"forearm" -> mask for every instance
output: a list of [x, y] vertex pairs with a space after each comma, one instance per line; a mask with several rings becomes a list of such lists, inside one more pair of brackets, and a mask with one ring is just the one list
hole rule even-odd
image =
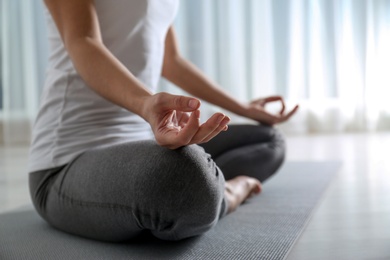
[[98, 40], [91, 38], [84, 37], [76, 40], [72, 39], [71, 43], [66, 46], [74, 64], [78, 72], [86, 83], [96, 92], [103, 97], [120, 106], [139, 115], [143, 116], [142, 105], [145, 98], [152, 94], [127, 70], [114, 55], [110, 53], [108, 49]]
[[198, 69], [188, 61], [178, 56], [169, 60], [169, 65], [167, 61], [164, 65], [163, 74], [165, 78], [189, 93], [199, 98], [239, 115], [244, 115], [247, 108], [247, 106], [231, 96], [208, 78]]
[[67, 51], [77, 71], [90, 88], [103, 97], [118, 105], [142, 116], [143, 116], [143, 104], [145, 99], [152, 95], [121, 63], [105, 46], [102, 41], [98, 17], [95, 6], [94, 0], [44, 0], [45, 3], [54, 21]]

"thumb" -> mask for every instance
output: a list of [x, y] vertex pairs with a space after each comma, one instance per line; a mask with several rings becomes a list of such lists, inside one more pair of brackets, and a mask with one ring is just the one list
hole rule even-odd
[[161, 107], [165, 109], [173, 110], [177, 110], [185, 112], [190, 112], [195, 110], [199, 108], [200, 106], [200, 102], [198, 99], [190, 97], [178, 95], [173, 95], [166, 93], [160, 93], [160, 95], [158, 99], [158, 102]]

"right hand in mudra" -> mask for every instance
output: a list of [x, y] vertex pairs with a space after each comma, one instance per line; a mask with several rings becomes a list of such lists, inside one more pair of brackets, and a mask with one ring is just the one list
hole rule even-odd
[[166, 93], [159, 93], [148, 97], [145, 101], [143, 110], [144, 117], [150, 124], [156, 140], [159, 145], [173, 149], [192, 144], [198, 144], [207, 142], [222, 131], [226, 131], [228, 127], [227, 125], [230, 120], [230, 118], [221, 113], [216, 113], [209, 118], [205, 123], [200, 124], [200, 100], [190, 97], [173, 95]]

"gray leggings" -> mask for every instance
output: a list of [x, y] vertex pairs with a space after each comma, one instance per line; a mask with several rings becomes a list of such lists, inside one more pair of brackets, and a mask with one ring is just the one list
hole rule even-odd
[[177, 240], [201, 234], [213, 227], [226, 213], [227, 203], [224, 197], [224, 181], [238, 175], [249, 175], [263, 181], [273, 174], [283, 162], [285, 150], [283, 138], [276, 129], [264, 126], [244, 125], [232, 125], [228, 131], [221, 134], [203, 146], [191, 145], [175, 150], [170, 150], [159, 146], [152, 140], [125, 143], [104, 148], [92, 149], [79, 156], [67, 165], [53, 169], [30, 173], [29, 180], [31, 197], [37, 212], [51, 225], [68, 233], [99, 240], [116, 242], [129, 240], [135, 238], [143, 232], [150, 232], [156, 237], [166, 240]]

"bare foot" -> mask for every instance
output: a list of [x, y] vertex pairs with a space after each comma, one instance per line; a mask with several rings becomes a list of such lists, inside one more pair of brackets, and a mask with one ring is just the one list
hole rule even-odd
[[230, 180], [225, 182], [225, 196], [228, 202], [228, 214], [237, 209], [236, 208], [240, 205], [248, 198], [252, 196], [256, 195], [260, 193], [262, 189], [261, 183], [256, 179], [246, 176], [238, 176]]

